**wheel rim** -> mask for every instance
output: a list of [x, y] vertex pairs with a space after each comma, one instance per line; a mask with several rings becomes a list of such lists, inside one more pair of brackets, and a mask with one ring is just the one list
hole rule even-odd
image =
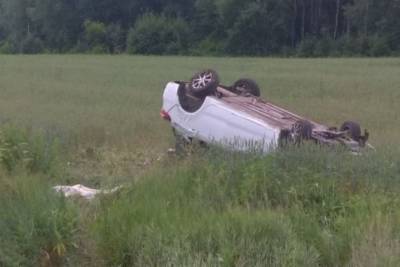
[[208, 72], [207, 72], [200, 74], [199, 76], [192, 81], [192, 87], [195, 89], [201, 89], [206, 87], [212, 80], [212, 73]]

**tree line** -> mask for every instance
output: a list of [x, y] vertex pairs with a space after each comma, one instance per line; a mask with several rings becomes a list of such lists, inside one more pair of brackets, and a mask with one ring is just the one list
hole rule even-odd
[[117, 0], [0, 0], [0, 53], [114, 53], [155, 54], [226, 55], [245, 55], [266, 56], [270, 55], [299, 56], [383, 56], [400, 54], [400, 0]]

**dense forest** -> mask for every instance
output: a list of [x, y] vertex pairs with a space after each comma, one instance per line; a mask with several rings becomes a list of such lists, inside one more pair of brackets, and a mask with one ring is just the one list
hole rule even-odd
[[383, 56], [400, 54], [400, 0], [0, 0], [0, 53], [113, 53], [160, 54], [221, 55], [250, 55], [265, 56], [270, 55], [293, 56]]

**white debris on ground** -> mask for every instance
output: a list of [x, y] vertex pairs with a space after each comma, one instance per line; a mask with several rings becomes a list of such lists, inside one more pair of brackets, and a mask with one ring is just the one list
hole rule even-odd
[[170, 148], [167, 150], [167, 154], [171, 155], [169, 154], [175, 154], [176, 153], [176, 149]]
[[78, 184], [76, 185], [72, 186], [54, 186], [53, 188], [56, 192], [61, 193], [63, 193], [65, 197], [81, 196], [82, 197], [88, 200], [92, 200], [96, 195], [101, 194], [109, 194], [113, 193], [117, 191], [122, 187], [120, 186], [116, 187], [110, 190], [102, 190], [94, 189]]

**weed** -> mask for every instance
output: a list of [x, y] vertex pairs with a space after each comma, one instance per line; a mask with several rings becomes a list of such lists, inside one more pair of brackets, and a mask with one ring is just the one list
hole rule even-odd
[[38, 133], [32, 134], [25, 130], [11, 125], [5, 126], [0, 129], [0, 163], [10, 172], [14, 171], [21, 168], [31, 172], [35, 172], [50, 173], [56, 170], [60, 154], [60, 147], [58, 144], [57, 139]]
[[[261, 266], [266, 264], [270, 266], [344, 266], [353, 260], [354, 243], [363, 242], [360, 228], [374, 216], [381, 212], [392, 218], [389, 210], [397, 206], [398, 201], [389, 201], [393, 192], [400, 189], [398, 181], [391, 180], [391, 192], [387, 190], [387, 184], [378, 182], [371, 184], [370, 179], [384, 179], [375, 169], [376, 165], [368, 165], [369, 160], [379, 161], [383, 171], [394, 162], [384, 160], [381, 154], [367, 155], [364, 161], [346, 152], [305, 146], [277, 152], [265, 157], [248, 154], [211, 152], [200, 157], [192, 156], [189, 160], [180, 162], [180, 167], [155, 170], [153, 175], [139, 180], [132, 188], [126, 190], [112, 201], [103, 201], [92, 234], [98, 246], [98, 252], [108, 265], [151, 265], [162, 266], [166, 265], [183, 266], [188, 262], [197, 262], [220, 266]], [[357, 188], [348, 189], [345, 180], [356, 181]], [[387, 175], [399, 177], [393, 168]], [[395, 238], [386, 242], [397, 242]], [[347, 159], [351, 163], [343, 163]]]
[[64, 261], [67, 254], [74, 249], [74, 239], [77, 232], [77, 210], [74, 205], [62, 197], [52, 192], [47, 183], [41, 178], [29, 175], [9, 176], [3, 173], [0, 177], [0, 229], [0, 265], [5, 266], [27, 266], [31, 265], [48, 264], [59, 265]]

